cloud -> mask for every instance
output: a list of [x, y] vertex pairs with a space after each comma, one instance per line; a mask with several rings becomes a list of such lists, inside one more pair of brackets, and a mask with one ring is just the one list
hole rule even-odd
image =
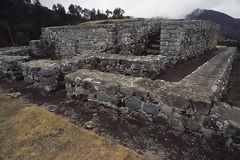
[[50, 8], [53, 4], [60, 3], [64, 5], [67, 9], [70, 4], [76, 4], [89, 9], [96, 8], [102, 10], [110, 9], [112, 10], [117, 7], [120, 7], [124, 9], [127, 15], [138, 17], [143, 17], [147, 18], [154, 17], [180, 18], [182, 18], [193, 10], [197, 8], [206, 9], [213, 9], [230, 15], [234, 17], [240, 18], [240, 0], [67, 0], [69, 1], [63, 0], [40, 0], [42, 4]]

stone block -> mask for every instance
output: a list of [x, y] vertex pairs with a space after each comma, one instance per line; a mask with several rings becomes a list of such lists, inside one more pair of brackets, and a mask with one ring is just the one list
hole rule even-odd
[[158, 105], [149, 103], [144, 103], [143, 106], [143, 111], [144, 111], [148, 114], [154, 115], [158, 115], [160, 108]]
[[109, 83], [111, 84], [107, 84], [105, 87], [105, 93], [108, 95], [115, 95], [119, 92], [119, 88], [118, 85], [117, 85], [113, 83]]
[[135, 97], [127, 97], [123, 99], [126, 106], [132, 109], [136, 110], [140, 110], [142, 107], [142, 101], [138, 99]]

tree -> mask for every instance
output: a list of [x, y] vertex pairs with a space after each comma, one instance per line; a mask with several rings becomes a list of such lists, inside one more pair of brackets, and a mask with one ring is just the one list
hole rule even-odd
[[77, 11], [77, 15], [81, 15], [82, 11], [82, 7], [78, 5], [75, 5], [75, 7]]
[[83, 17], [86, 19], [90, 19], [90, 13], [91, 11], [89, 9], [85, 8], [82, 10]]
[[97, 18], [96, 15], [96, 11], [94, 7], [90, 12], [90, 18], [91, 20], [95, 20]]
[[52, 7], [52, 10], [56, 12], [61, 16], [64, 16], [66, 13], [65, 9], [62, 5], [58, 3], [56, 6], [55, 3]]
[[77, 15], [78, 11], [76, 7], [72, 4], [71, 4], [68, 9], [70, 14], [75, 15]]
[[27, 4], [31, 4], [31, 0], [25, 0], [23, 1]]
[[98, 9], [96, 14], [96, 18], [99, 20], [108, 19], [108, 16], [102, 12]]
[[53, 11], [57, 11], [57, 6], [54, 4], [53, 3], [52, 9]]
[[113, 13], [111, 13], [113, 12], [107, 9], [105, 12], [108, 18], [110, 18]]
[[124, 18], [123, 15], [125, 12], [123, 9], [119, 8], [115, 8], [113, 12], [113, 14], [112, 18], [116, 19], [120, 19]]
[[58, 3], [57, 6], [57, 12], [61, 15], [65, 15], [66, 13], [65, 9], [62, 5]]
[[36, 6], [41, 6], [41, 4], [39, 0], [33, 0], [33, 4]]

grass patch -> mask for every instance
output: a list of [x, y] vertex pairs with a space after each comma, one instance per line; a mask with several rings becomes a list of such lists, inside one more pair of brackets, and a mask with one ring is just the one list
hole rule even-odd
[[110, 160], [114, 159], [115, 160], [148, 159], [127, 148], [126, 148], [107, 139], [100, 137], [95, 134], [75, 126], [66, 119], [60, 116], [58, 116], [43, 109], [38, 106], [25, 103], [24, 100], [18, 100], [12, 99], [0, 93], [0, 159], [26, 160], [31, 159], [38, 160], [42, 159], [61, 160], [94, 160], [99, 159]]

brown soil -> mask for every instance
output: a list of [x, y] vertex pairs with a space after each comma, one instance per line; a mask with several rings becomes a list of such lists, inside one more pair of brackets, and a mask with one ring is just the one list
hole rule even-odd
[[53, 104], [58, 106], [57, 114], [63, 115], [66, 110], [73, 109], [77, 112], [77, 116], [73, 119], [71, 119], [72, 122], [80, 126], [84, 126], [85, 122], [92, 121], [95, 127], [93, 131], [102, 136], [112, 140], [136, 151], [139, 153], [145, 154], [156, 159], [160, 159], [181, 160], [179, 159], [189, 160], [193, 159], [198, 160], [205, 160], [209, 159], [214, 160], [227, 160], [238, 159], [239, 153], [231, 151], [224, 147], [224, 145], [220, 143], [211, 143], [203, 137], [191, 134], [178, 134], [173, 130], [164, 126], [159, 126], [148, 120], [146, 118], [135, 112], [130, 112], [130, 114], [122, 114], [118, 111], [92, 102], [70, 101], [66, 97], [66, 92], [62, 91], [47, 94], [37, 89], [29, 88], [22, 82], [11, 82], [7, 80], [2, 80], [0, 83], [0, 87], [6, 91], [13, 92], [19, 91], [23, 93], [25, 99], [38, 104]]

